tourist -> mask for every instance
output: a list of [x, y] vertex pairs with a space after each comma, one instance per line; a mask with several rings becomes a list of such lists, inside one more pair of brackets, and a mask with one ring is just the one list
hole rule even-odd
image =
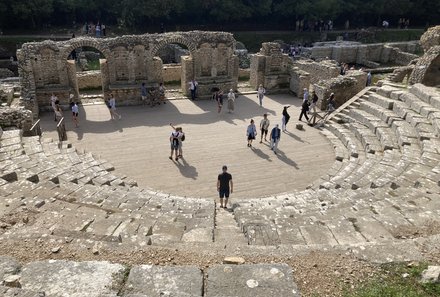
[[73, 102], [69, 105], [71, 105], [72, 115], [72, 119], [75, 124], [75, 127], [79, 127], [79, 110], [78, 106], [76, 102]]
[[269, 119], [267, 118], [267, 114], [265, 114], [264, 113], [263, 118], [260, 123], [261, 136], [260, 143], [262, 143], [263, 137], [264, 134], [264, 140], [267, 141], [267, 136], [270, 123]]
[[101, 24], [101, 28], [102, 36], [104, 36], [105, 38], [106, 34], [106, 28], [105, 24]]
[[280, 141], [281, 131], [278, 124], [276, 124], [274, 128], [271, 130], [270, 137], [271, 140], [270, 145], [270, 149], [274, 151], [275, 154], [277, 154], [277, 149], [279, 141]]
[[181, 141], [179, 138], [181, 138], [180, 132], [172, 126], [172, 124], [169, 124], [173, 127], [174, 131], [171, 133], [170, 137], [171, 153], [169, 159], [172, 160], [173, 158], [173, 152], [175, 155], [175, 160], [178, 161], [179, 154], [178, 156], [178, 154], [180, 145], [179, 147], [179, 145]]
[[282, 130], [283, 132], [287, 132], [287, 123], [289, 122], [290, 118], [290, 116], [287, 110], [290, 106], [285, 106], [283, 107], [282, 116]]
[[371, 85], [372, 80], [372, 76], [371, 72], [368, 72], [367, 77], [366, 85], [367, 87]]
[[85, 35], [88, 35], [89, 31], [89, 26], [87, 22], [85, 22], [83, 30]]
[[216, 96], [216, 99], [218, 107], [218, 113], [220, 113], [223, 105], [223, 92], [221, 91], [219, 91]]
[[159, 90], [158, 88], [160, 99], [160, 101], [164, 103], [165, 104], [166, 104], [165, 97], [165, 92], [166, 88], [165, 88], [163, 83], [161, 82], [159, 85]]
[[333, 112], [336, 108], [335, 95], [334, 93], [331, 93], [329, 98], [328, 101], [327, 109], [328, 113], [329, 113]]
[[262, 104], [264, 96], [266, 91], [263, 86], [264, 85], [260, 84], [258, 89], [257, 92], [257, 97], [259, 100], [259, 104], [261, 108], [262, 106]]
[[[222, 168], [222, 173], [218, 175], [217, 184], [217, 191], [219, 192], [220, 204], [220, 208], [228, 209], [227, 208], [227, 207], [229, 196], [233, 191], [233, 186], [232, 175], [227, 172], [227, 167], [225, 164]], [[225, 199], [224, 201], [222, 200]]]
[[98, 22], [95, 28], [96, 37], [99, 38], [101, 37], [101, 27], [99, 23], [100, 22]]
[[56, 107], [58, 103], [59, 105], [59, 101], [57, 97], [53, 92], [50, 99], [51, 106], [54, 112], [54, 121], [57, 121], [56, 113], [55, 113], [56, 111]]
[[195, 100], [196, 96], [197, 89], [198, 85], [198, 82], [194, 79], [188, 84], [190, 85], [189, 89], [191, 93], [191, 99], [194, 100]]
[[234, 111], [235, 105], [235, 92], [234, 94], [233, 89], [230, 89], [230, 90], [227, 97], [228, 101], [228, 113], [230, 113]]
[[302, 116], [304, 115], [307, 121], [309, 121], [309, 119], [307, 115], [307, 113], [309, 109], [309, 105], [308, 101], [303, 101], [301, 108], [301, 112], [299, 117], [299, 121], [302, 121]]
[[148, 94], [145, 82], [144, 81], [141, 85], [141, 99], [143, 104], [146, 104], [147, 102], [147, 98]]
[[110, 97], [108, 101], [108, 106], [110, 110], [111, 118], [112, 120], [118, 118], [119, 120], [123, 117], [117, 113], [116, 110], [116, 106], [115, 99], [113, 94], [110, 94]]
[[309, 93], [306, 87], [305, 89], [304, 87], [303, 92], [303, 102], [306, 101], [308, 101]]
[[318, 97], [315, 91], [313, 89], [312, 94], [312, 101], [309, 109], [313, 109], [313, 113], [316, 114], [316, 108], [318, 100]]
[[256, 125], [255, 127], [254, 121], [252, 118], [250, 124], [247, 128], [247, 134], [246, 132], [248, 142], [247, 146], [250, 147], [252, 147], [252, 141], [256, 139], [255, 138], [257, 134]]
[[63, 116], [63, 113], [61, 107], [58, 105], [56, 105], [55, 110], [55, 121], [59, 122]]
[[183, 143], [182, 143], [185, 139], [185, 133], [183, 131], [182, 127], [174, 127], [172, 123], [170, 123], [170, 126], [176, 131], [180, 133], [178, 137], [179, 142], [179, 146], [178, 153], [179, 153], [177, 157], [179, 158], [183, 158], [183, 148], [182, 150]]

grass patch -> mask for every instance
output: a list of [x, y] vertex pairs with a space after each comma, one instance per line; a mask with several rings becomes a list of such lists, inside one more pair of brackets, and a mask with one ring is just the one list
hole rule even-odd
[[100, 64], [99, 60], [90, 60], [89, 62], [88, 60], [87, 66], [87, 70], [100, 70]]
[[362, 285], [354, 289], [345, 289], [343, 296], [346, 297], [375, 297], [379, 296], [384, 297], [433, 297], [440, 296], [440, 284], [423, 284], [419, 283], [423, 271], [427, 268], [428, 264], [424, 263], [410, 267], [405, 263], [392, 263], [382, 265], [381, 268], [382, 272], [375, 278], [367, 281]]
[[102, 87], [101, 86], [99, 87], [94, 87], [80, 88], [79, 91], [82, 92], [91, 92], [102, 91]]
[[239, 82], [242, 82], [249, 81], [250, 77], [251, 76], [240, 76], [238, 79]]

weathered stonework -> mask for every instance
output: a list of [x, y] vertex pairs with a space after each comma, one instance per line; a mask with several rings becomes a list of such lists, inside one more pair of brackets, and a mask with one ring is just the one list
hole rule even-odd
[[101, 71], [95, 71], [97, 70], [93, 71], [89, 71], [79, 72], [77, 74], [77, 80], [79, 90], [84, 89], [101, 88], [102, 86], [102, 78]]
[[335, 94], [335, 99], [337, 106], [341, 105], [365, 88], [367, 79], [367, 73], [360, 71], [356, 70], [348, 71], [346, 75], [331, 79], [327, 80], [323, 80], [313, 85], [313, 89], [316, 93], [319, 99], [317, 106], [322, 110], [327, 110], [327, 100], [330, 96], [331, 92]]
[[432, 47], [440, 45], [440, 26], [435, 26], [437, 27], [432, 27], [430, 28], [421, 36], [420, 43], [422, 47], [425, 52], [428, 52]]
[[286, 54], [282, 54], [280, 44], [272, 42], [263, 43], [259, 53], [251, 55], [250, 76], [250, 83], [251, 87], [256, 88], [261, 84], [268, 90], [273, 90], [289, 86], [290, 81], [289, 67], [292, 63], [291, 59]]
[[106, 95], [111, 92], [117, 93], [119, 104], [134, 104], [140, 102], [140, 85], [143, 81], [149, 86], [156, 86], [163, 81], [163, 66], [162, 61], [157, 55], [161, 48], [169, 44], [183, 44], [189, 49], [190, 56], [182, 56], [182, 69], [181, 76], [182, 88], [185, 93], [189, 94], [188, 85], [189, 81], [194, 78], [199, 82], [198, 96], [209, 95], [212, 87], [218, 87], [222, 89], [237, 89], [238, 73], [238, 58], [234, 55], [235, 41], [232, 34], [223, 32], [214, 32], [193, 31], [158, 34], [130, 35], [113, 38], [99, 39], [88, 37], [82, 37], [60, 42], [46, 41], [35, 43], [26, 43], [17, 53], [22, 81], [23, 98], [30, 98], [36, 97], [39, 105], [48, 105], [50, 94], [55, 93], [59, 98], [61, 104], [66, 104], [70, 92], [79, 98], [79, 86], [73, 61], [67, 60], [71, 52], [77, 48], [87, 46], [99, 50], [105, 58], [100, 60], [103, 91]]
[[414, 41], [409, 42], [391, 43], [366, 44], [362, 44], [355, 42], [334, 42], [316, 43], [314, 47], [310, 48], [304, 48], [304, 53], [311, 58], [315, 60], [322, 60], [331, 59], [341, 63], [360, 64], [369, 67], [379, 66], [379, 63], [395, 63], [399, 65], [407, 65], [409, 61], [410, 61], [419, 57], [415, 54], [419, 47], [418, 43]]
[[440, 45], [432, 47], [426, 52], [424, 56], [420, 58], [415, 66], [410, 78], [410, 83], [413, 84], [417, 83], [421, 83], [428, 86], [435, 86], [440, 85]]
[[302, 70], [297, 67], [294, 67], [290, 68], [290, 85], [289, 87], [291, 92], [295, 94], [296, 96], [300, 97], [302, 93], [304, 88], [309, 88], [311, 81], [311, 75], [305, 71]]
[[0, 107], [0, 127], [2, 128], [15, 127], [23, 130], [24, 134], [31, 129], [32, 125], [32, 112], [23, 108]]

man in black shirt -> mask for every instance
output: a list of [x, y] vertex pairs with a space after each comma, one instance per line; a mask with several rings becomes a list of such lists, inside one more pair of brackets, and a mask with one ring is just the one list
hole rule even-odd
[[[233, 186], [232, 175], [227, 172], [227, 167], [225, 164], [222, 168], [222, 173], [218, 175], [217, 186], [217, 191], [219, 192], [220, 202], [220, 208], [227, 208], [226, 206], [228, 202], [229, 194], [233, 192]], [[223, 204], [223, 198], [225, 198], [225, 202]]]

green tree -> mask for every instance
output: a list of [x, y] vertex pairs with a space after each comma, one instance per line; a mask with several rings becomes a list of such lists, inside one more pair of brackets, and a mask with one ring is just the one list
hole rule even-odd
[[15, 18], [25, 22], [29, 21], [33, 29], [37, 27], [37, 26], [41, 26], [43, 21], [48, 19], [53, 11], [53, 0], [16, 0], [11, 2], [10, 7], [11, 11]]

